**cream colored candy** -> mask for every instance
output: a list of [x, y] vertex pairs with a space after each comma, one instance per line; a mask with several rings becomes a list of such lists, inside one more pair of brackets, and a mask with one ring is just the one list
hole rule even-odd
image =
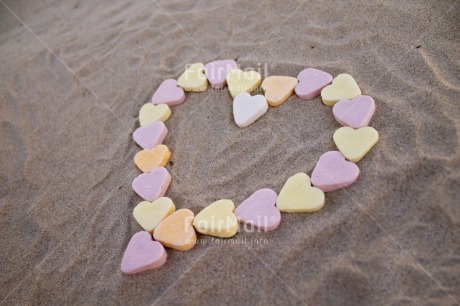
[[170, 215], [175, 212], [175, 206], [172, 200], [166, 197], [161, 197], [153, 202], [145, 201], [141, 202], [135, 207], [133, 211], [133, 215], [136, 220], [141, 226], [145, 230], [151, 233], [158, 225], [161, 221]]
[[279, 194], [276, 205], [281, 212], [314, 212], [319, 210], [325, 205], [325, 195], [321, 189], [311, 186], [311, 182], [309, 176], [304, 173], [298, 173], [288, 179]]
[[352, 76], [348, 74], [340, 74], [332, 80], [332, 84], [327, 86], [323, 88], [321, 92], [322, 100], [324, 104], [330, 106], [334, 106], [338, 101], [343, 100], [349, 100], [361, 95], [361, 90]]
[[207, 90], [208, 84], [207, 78], [205, 74], [205, 69], [203, 63], [195, 63], [190, 66], [179, 78], [176, 84], [181, 87], [186, 91], [202, 92]]
[[146, 150], [142, 150], [137, 153], [134, 158], [134, 161], [136, 165], [142, 172], [146, 173], [150, 172], [154, 169], [160, 167], [164, 167], [170, 159], [171, 153], [166, 145], [158, 145], [150, 149]]
[[236, 215], [234, 214], [235, 206], [231, 200], [224, 200], [226, 199], [214, 202], [202, 210], [195, 218], [193, 224], [196, 230], [200, 233], [223, 238], [228, 238], [234, 236], [238, 230], [238, 223]]
[[260, 85], [261, 81], [261, 76], [258, 72], [254, 71], [247, 71], [243, 72], [243, 70], [239, 69], [234, 69], [227, 73], [226, 79], [228, 87], [231, 94], [234, 99], [239, 93], [245, 92], [250, 93], [256, 89]]
[[152, 103], [145, 103], [141, 108], [139, 112], [139, 118], [140, 126], [148, 126], [156, 121], [160, 121], [164, 122], [169, 119], [171, 115], [171, 111], [170, 107], [166, 104], [161, 104], [155, 105]]
[[192, 225], [194, 214], [193, 212], [187, 209], [180, 209], [175, 212], [162, 221], [160, 223], [155, 229], [153, 235], [155, 240], [161, 242], [164, 246], [183, 251], [187, 251], [194, 247], [197, 239], [195, 231]]
[[285, 102], [294, 92], [295, 87], [298, 83], [297, 78], [285, 76], [271, 76], [263, 80], [261, 85], [268, 103], [274, 107], [278, 106]]
[[364, 156], [377, 142], [379, 138], [378, 132], [374, 128], [370, 127], [363, 127], [356, 130], [352, 128], [348, 127], [344, 127], [337, 129], [333, 136], [333, 139], [336, 145], [340, 152], [344, 155], [346, 159], [355, 163], [360, 161]]

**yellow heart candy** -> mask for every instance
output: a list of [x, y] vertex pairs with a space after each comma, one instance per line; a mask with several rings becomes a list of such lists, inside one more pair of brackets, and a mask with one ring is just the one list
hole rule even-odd
[[134, 158], [134, 161], [136, 165], [142, 172], [146, 173], [150, 172], [154, 169], [160, 167], [164, 167], [170, 159], [171, 153], [166, 145], [158, 145], [150, 149], [142, 150], [137, 153]]
[[322, 100], [325, 105], [331, 106], [335, 105], [338, 101], [343, 100], [349, 100], [361, 95], [361, 90], [352, 76], [348, 74], [340, 74], [332, 80], [332, 84], [327, 86], [323, 88], [321, 92]]
[[352, 128], [348, 127], [344, 127], [337, 129], [333, 136], [333, 139], [337, 147], [342, 154], [349, 160], [356, 163], [361, 160], [364, 156], [377, 142], [379, 138], [378, 132], [374, 128], [370, 127], [363, 127], [356, 130]]
[[267, 101], [271, 106], [275, 107], [281, 105], [288, 98], [294, 93], [294, 89], [298, 82], [297, 78], [285, 76], [270, 76], [263, 81], [261, 86], [265, 94]]
[[152, 233], [161, 221], [170, 215], [175, 211], [175, 206], [172, 200], [166, 197], [161, 197], [153, 202], [145, 201], [141, 202], [135, 207], [133, 211], [133, 215], [136, 220], [141, 226], [145, 231]]
[[205, 73], [204, 65], [201, 63], [195, 63], [190, 66], [179, 78], [176, 84], [181, 87], [186, 91], [202, 92], [207, 90], [208, 82]]
[[194, 247], [196, 240], [196, 234], [193, 226], [192, 225], [194, 214], [193, 212], [187, 209], [180, 209], [175, 212], [162, 221], [160, 223], [155, 229], [153, 236], [155, 240], [161, 242], [164, 246], [183, 251], [186, 251]]
[[250, 93], [256, 89], [260, 85], [261, 81], [261, 76], [258, 72], [254, 71], [246, 71], [244, 72], [240, 69], [234, 69], [227, 73], [226, 79], [228, 87], [231, 94], [234, 99], [239, 93], [245, 92]]
[[145, 103], [141, 108], [139, 112], [139, 118], [140, 126], [146, 126], [151, 124], [156, 121], [160, 121], [164, 122], [169, 119], [170, 115], [171, 115], [171, 111], [170, 107], [166, 104], [161, 104], [155, 105], [152, 103]]
[[288, 179], [279, 194], [276, 205], [281, 212], [314, 212], [319, 210], [325, 205], [325, 195], [321, 189], [311, 186], [311, 182], [309, 176], [304, 173], [298, 173]]
[[196, 230], [200, 233], [223, 238], [233, 237], [238, 232], [238, 223], [235, 213], [234, 215], [235, 205], [231, 200], [220, 200], [211, 204], [202, 210], [195, 218], [193, 224]]

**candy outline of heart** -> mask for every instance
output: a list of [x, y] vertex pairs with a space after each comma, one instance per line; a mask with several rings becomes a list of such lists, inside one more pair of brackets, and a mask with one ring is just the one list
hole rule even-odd
[[[231, 95], [233, 99], [239, 94], [244, 92], [251, 93], [261, 84], [262, 80], [260, 73], [253, 70], [245, 71], [238, 69], [233, 69], [227, 73], [226, 79], [228, 88]], [[250, 74], [255, 77], [252, 83], [246, 84], [248, 82], [253, 78], [249, 77], [245, 77]], [[235, 75], [235, 77], [232, 76]]]
[[[294, 177], [298, 175], [303, 175], [306, 177], [305, 182], [308, 182], [308, 184], [304, 184], [307, 189], [319, 190], [320, 193], [321, 191], [322, 199], [322, 200], [318, 202], [323, 202], [316, 205], [319, 207], [314, 207], [313, 209], [309, 208], [307, 210], [301, 209], [302, 210], [297, 209], [291, 212], [298, 212], [300, 211], [309, 212], [316, 211], [320, 209], [324, 206], [325, 201], [324, 192], [319, 188], [312, 186], [311, 187], [312, 181], [308, 175], [304, 173], [299, 173], [289, 178], [288, 179], [284, 185], [281, 191], [280, 190], [280, 195], [276, 201], [276, 209], [278, 206], [278, 204], [280, 200], [280, 196], [282, 199], [283, 191], [288, 184], [289, 181]], [[233, 204], [233, 209], [230, 215], [236, 216], [234, 217], [237, 218], [235, 213], [236, 213], [234, 205], [232, 201], [230, 200], [220, 200], [211, 204], [207, 207], [203, 209], [200, 213], [202, 212], [214, 204], [215, 204], [220, 201], [228, 201]], [[378, 133], [375, 129], [371, 128], [377, 133], [377, 138], [367, 151], [363, 154], [365, 155], [375, 144], [378, 140]], [[359, 91], [360, 91], [359, 87], [353, 77], [348, 75], [353, 81]], [[321, 91], [321, 93], [326, 88], [333, 85], [332, 83], [331, 85], [327, 86], [324, 87]], [[250, 92], [255, 89], [246, 88], [248, 89], [247, 90], [246, 92]], [[297, 85], [294, 88], [293, 92], [295, 92], [296, 91], [296, 87], [299, 85], [300, 81], [299, 81]], [[322, 99], [324, 104], [328, 105], [327, 101], [326, 101], [323, 99]], [[166, 119], [163, 119], [161, 120], [165, 121], [169, 118], [170, 114], [169, 114]], [[331, 103], [333, 104], [328, 104], [330, 105], [334, 105], [337, 101]], [[234, 93], [230, 90], [232, 97]], [[147, 173], [144, 173], [140, 175], [147, 175]], [[258, 82], [259, 85], [261, 81], [261, 78]], [[229, 75], [231, 71], [227, 73], [227, 76]], [[257, 72], [252, 71], [248, 71], [250, 72], [255, 73]], [[333, 134], [335, 135], [340, 129]], [[285, 211], [290, 212], [289, 210], [282, 210]], [[337, 76], [334, 80], [340, 76], [341, 75]], [[253, 195], [257, 193], [257, 191], [256, 191]], [[302, 72], [298, 74], [300, 75], [303, 71]], [[327, 152], [324, 154], [328, 153], [330, 152]], [[251, 198], [250, 196], [247, 200], [250, 198]], [[303, 69], [305, 70], [309, 69], [307, 68], [308, 69]], [[246, 70], [245, 72], [242, 73], [246, 73]], [[227, 77], [226, 76], [226, 79], [227, 81]], [[256, 88], [258, 86], [257, 84]], [[341, 187], [342, 188], [346, 186]], [[243, 201], [242, 205], [244, 203]], [[192, 214], [194, 213], [192, 212], [191, 212]], [[191, 227], [194, 228], [194, 226]], [[230, 236], [229, 236], [227, 237], [232, 237]], [[206, 85], [207, 87], [207, 82]], [[134, 185], [134, 180], [133, 183]], [[238, 229], [237, 227], [236, 230]]]
[[[350, 127], [341, 127], [334, 132], [333, 137], [334, 142], [339, 150], [347, 160], [351, 161], [355, 163], [359, 162], [373, 147], [377, 143], [379, 139], [379, 135], [377, 130], [372, 127], [363, 127], [358, 129], [354, 129]], [[356, 140], [356, 135], [364, 133], [369, 130], [369, 135], [368, 143], [361, 143], [364, 142], [363, 138], [359, 139], [361, 147], [359, 152], [353, 154], [348, 146], [351, 140]], [[343, 136], [345, 138], [342, 143], [342, 136], [345, 132], [349, 136]], [[355, 152], [357, 149], [355, 145]], [[352, 137], [352, 139], [349, 138]]]
[[[309, 176], [305, 173], [300, 172], [288, 178], [281, 190], [278, 196], [276, 205], [281, 212], [295, 213], [304, 212], [315, 212], [321, 209], [325, 204], [325, 197], [324, 192], [320, 189], [311, 185], [311, 181]], [[301, 192], [305, 192], [307, 190], [312, 193], [318, 193], [315, 196], [315, 202], [313, 204], [309, 203], [301, 203], [307, 207], [300, 207], [296, 208], [293, 206], [298, 206], [298, 202], [294, 204], [288, 199], [293, 197], [290, 195], [295, 191], [296, 193]], [[295, 193], [296, 200], [297, 202], [299, 195]], [[300, 184], [296, 180], [301, 180]], [[300, 188], [304, 187], [306, 190]], [[303, 193], [302, 196], [306, 196]], [[285, 202], [289, 202], [288, 204]]]
[[[367, 95], [360, 95], [350, 100], [342, 100], [336, 103], [333, 108], [333, 113], [334, 117], [341, 125], [351, 127], [355, 129], [367, 126], [372, 119], [376, 109], [375, 102], [373, 98]], [[362, 107], [366, 107], [368, 108], [361, 111]]]
[[[196, 245], [197, 239], [195, 229], [193, 225], [194, 215], [193, 211], [186, 209], [179, 209], [163, 220], [160, 223], [156, 228], [153, 233], [154, 239], [160, 242], [165, 246], [171, 248], [182, 251], [187, 251], [191, 249]], [[177, 218], [179, 222], [183, 220], [184, 231], [174, 232], [173, 235], [178, 233], [180, 234], [184, 233], [184, 239], [180, 239], [182, 243], [175, 243], [171, 240], [171, 236], [168, 235], [171, 228], [171, 226], [169, 223], [178, 221], [176, 220]], [[183, 214], [186, 216], [183, 218], [179, 218]]]
[[236, 96], [233, 102], [233, 114], [235, 123], [241, 128], [247, 127], [256, 121], [261, 117], [268, 111], [269, 107], [265, 97], [262, 95], [257, 95], [251, 96], [249, 93], [243, 92]]
[[[168, 256], [166, 251], [162, 244], [157, 241], [152, 240], [150, 233], [145, 231], [141, 231], [134, 234], [131, 238], [123, 255], [121, 266], [121, 271], [125, 274], [130, 275], [158, 268], [164, 265]], [[158, 255], [156, 254], [156, 250], [161, 253]], [[149, 250], [145, 250], [148, 246]], [[142, 254], [143, 258], [139, 258]], [[150, 254], [150, 261], [148, 258]], [[153, 253], [152, 248], [154, 248]]]
[[[157, 89], [152, 96], [151, 101], [154, 104], [166, 104], [169, 106], [176, 106], [181, 104], [185, 101], [186, 97], [184, 89], [177, 85], [177, 81], [174, 79], [167, 79], [161, 83]], [[170, 96], [172, 91], [177, 91], [178, 97]]]
[[[133, 217], [142, 228], [149, 233], [153, 233], [154, 229], [166, 218], [170, 215], [176, 211], [175, 206], [173, 202], [170, 198], [166, 197], [160, 197], [153, 201], [143, 201], [137, 204], [133, 211]], [[147, 213], [148, 215], [145, 221], [143, 218]], [[145, 211], [148, 210], [148, 212]]]
[[[171, 110], [167, 104], [160, 104], [156, 105], [150, 102], [148, 102], [143, 105], [139, 111], [139, 118], [140, 126], [142, 127], [147, 126], [155, 122], [156, 121], [160, 121], [164, 122], [168, 120], [171, 115]], [[155, 114], [152, 119], [152, 111], [154, 115]], [[160, 112], [160, 115], [155, 113]]]
[[[309, 100], [314, 98], [321, 94], [322, 89], [332, 83], [333, 78], [332, 75], [324, 71], [312, 68], [306, 68], [299, 73], [297, 77], [298, 83], [295, 88], [295, 92], [298, 97], [305, 100]], [[319, 77], [324, 78], [324, 80], [318, 80]], [[313, 86], [313, 88], [308, 88], [308, 86]], [[309, 90], [305, 92], [307, 87]]]
[[[226, 199], [222, 199], [217, 201], [216, 201], [202, 209], [195, 217], [193, 221], [193, 225], [195, 229], [199, 233], [221, 238], [228, 238], [232, 237], [237, 234], [238, 228], [238, 221], [236, 216], [234, 212], [235, 208], [233, 201]], [[222, 218], [222, 216], [216, 216], [221, 212], [223, 213], [225, 219]], [[206, 218], [207, 214], [212, 214], [210, 218]], [[221, 224], [225, 224], [226, 228], [222, 228]], [[222, 211], [219, 211], [220, 208]], [[217, 225], [214, 223], [217, 222]]]
[[151, 124], [146, 126], [141, 126], [133, 132], [133, 140], [143, 149], [151, 149], [156, 146], [162, 144], [162, 142], [168, 133], [168, 129], [162, 121], [156, 121]]
[[[348, 99], [352, 99], [362, 94], [361, 90], [356, 81], [351, 75], [344, 73], [338, 75], [333, 79], [331, 84], [324, 87], [321, 91], [322, 102], [328, 106], [334, 106], [338, 101]], [[330, 97], [325, 98], [325, 95], [329, 94], [330, 91], [335, 90], [338, 86], [339, 90], [343, 90], [342, 86], [346, 86], [351, 92], [349, 95], [337, 97], [339, 96], [334, 95], [333, 99], [329, 99]]]

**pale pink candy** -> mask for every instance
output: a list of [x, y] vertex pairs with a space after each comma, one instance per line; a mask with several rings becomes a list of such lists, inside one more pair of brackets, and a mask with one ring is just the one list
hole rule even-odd
[[210, 62], [205, 65], [205, 72], [208, 80], [211, 85], [214, 89], [222, 89], [226, 84], [226, 77], [228, 72], [234, 69], [237, 69], [237, 65], [235, 61], [231, 60], [221, 60], [217, 61]]
[[374, 114], [375, 110], [375, 103], [372, 97], [365, 95], [360, 95], [351, 100], [342, 100], [335, 104], [333, 108], [333, 113], [335, 118], [340, 124], [357, 129], [368, 125]]
[[250, 224], [265, 231], [270, 231], [276, 229], [279, 225], [281, 221], [281, 215], [279, 210], [275, 205], [277, 198], [276, 192], [270, 189], [265, 188], [257, 191], [248, 198], [236, 208], [235, 213], [239, 221]]
[[168, 130], [165, 125], [162, 121], [157, 121], [147, 126], [140, 127], [135, 130], [133, 134], [133, 139], [138, 145], [144, 149], [150, 149], [162, 143], [168, 132]]
[[133, 274], [141, 272], [160, 267], [165, 264], [167, 257], [167, 253], [162, 244], [156, 241], [153, 241], [150, 232], [142, 231], [133, 235], [124, 254], [121, 265], [121, 271], [126, 274]]
[[169, 173], [165, 168], [160, 167], [155, 169], [149, 173], [145, 173], [141, 174], [133, 180], [132, 185], [133, 190], [143, 199], [149, 201], [154, 201], [160, 197], [164, 196], [169, 186], [171, 181], [171, 177]]
[[295, 89], [296, 94], [301, 98], [307, 100], [312, 99], [319, 95], [324, 87], [331, 84], [333, 77], [329, 74], [323, 71], [311, 68], [307, 68], [300, 72], [297, 78], [299, 82], [296, 86]]
[[177, 86], [177, 81], [173, 79], [168, 79], [163, 81], [155, 92], [152, 98], [152, 104], [166, 104], [170, 106], [173, 106], [181, 104], [184, 102], [186, 97], [183, 89]]
[[312, 173], [311, 179], [312, 185], [319, 188], [324, 192], [340, 189], [348, 186], [355, 182], [359, 175], [360, 170], [356, 164], [345, 160], [344, 156], [338, 151], [329, 151], [322, 155], [316, 165]]

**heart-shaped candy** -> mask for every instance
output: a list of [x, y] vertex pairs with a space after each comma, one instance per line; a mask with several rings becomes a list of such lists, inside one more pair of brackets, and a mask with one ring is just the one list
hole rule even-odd
[[346, 161], [343, 155], [337, 151], [330, 151], [323, 154], [318, 161], [312, 173], [311, 179], [313, 186], [320, 188], [323, 192], [327, 192], [343, 188], [348, 186], [355, 182], [358, 177], [360, 172], [358, 166], [351, 162]]
[[160, 121], [164, 122], [170, 118], [171, 114], [171, 110], [167, 104], [161, 104], [155, 105], [151, 102], [144, 104], [141, 108], [139, 112], [139, 118], [140, 126], [146, 126], [151, 124], [156, 121]]
[[222, 89], [226, 84], [226, 77], [229, 71], [234, 70], [232, 69], [237, 69], [237, 65], [235, 61], [231, 60], [218, 60], [220, 61], [215, 61], [205, 64], [205, 72], [208, 80], [211, 85], [214, 89]]
[[279, 209], [275, 206], [277, 199], [277, 194], [273, 190], [266, 188], [258, 190], [254, 193], [236, 208], [235, 213], [239, 221], [252, 225], [265, 231], [270, 231], [276, 229], [279, 225], [281, 221], [281, 215]]
[[374, 128], [370, 127], [363, 127], [359, 129], [355, 130], [349, 127], [344, 127], [337, 129], [333, 136], [333, 139], [336, 145], [339, 150], [345, 157], [347, 159], [355, 163], [360, 161], [364, 156], [377, 142], [379, 138], [378, 132]]
[[278, 209], [283, 212], [314, 212], [319, 210], [324, 206], [325, 200], [325, 196], [322, 190], [312, 186], [308, 175], [304, 173], [298, 173], [287, 180], [278, 196], [277, 205]]
[[150, 172], [154, 169], [160, 167], [164, 167], [170, 159], [171, 153], [166, 145], [158, 145], [150, 149], [145, 149], [138, 152], [134, 157], [134, 161], [137, 167], [143, 172]]
[[129, 242], [126, 250], [125, 250], [121, 265], [121, 271], [126, 274], [133, 274], [141, 272], [160, 267], [166, 262], [167, 256], [166, 251], [161, 243], [152, 240], [151, 234], [145, 231], [141, 231], [133, 235]]
[[204, 65], [201, 63], [192, 64], [188, 69], [187, 68], [184, 72], [179, 78], [176, 84], [181, 87], [186, 91], [202, 92], [207, 90], [208, 82], [204, 70]]
[[246, 127], [250, 125], [267, 112], [268, 108], [268, 103], [263, 95], [258, 95], [252, 96], [248, 93], [243, 92], [237, 95], [234, 100], [233, 105], [233, 113], [236, 124], [240, 127]]
[[239, 69], [233, 69], [227, 74], [226, 78], [228, 87], [231, 94], [234, 99], [239, 93], [245, 92], [250, 93], [256, 89], [260, 85], [261, 81], [261, 76], [258, 72], [254, 71], [247, 71], [243, 72], [243, 70]]
[[192, 225], [194, 214], [193, 212], [187, 209], [179, 209], [161, 222], [154, 230], [154, 236], [155, 240], [160, 241], [164, 246], [183, 251], [186, 251], [194, 247], [196, 242], [196, 234], [193, 226]]
[[325, 87], [321, 90], [322, 101], [325, 105], [332, 106], [337, 102], [341, 100], [349, 99], [353, 99], [357, 96], [361, 95], [361, 90], [352, 76], [348, 74], [340, 74], [332, 80], [332, 84]]
[[152, 233], [161, 221], [170, 215], [175, 211], [175, 206], [171, 199], [165, 197], [161, 197], [153, 202], [145, 201], [141, 202], [135, 207], [133, 211], [133, 215], [136, 220], [142, 227], [146, 231]]
[[196, 230], [200, 233], [223, 238], [228, 238], [234, 236], [238, 230], [238, 222], [234, 212], [235, 208], [234, 203], [230, 200], [220, 200], [211, 204], [202, 210], [195, 218], [193, 224]]
[[364, 95], [360, 95], [351, 100], [342, 100], [335, 104], [333, 108], [333, 113], [335, 118], [338, 122], [344, 126], [348, 126], [354, 128], [360, 128], [368, 125], [375, 111], [375, 103], [372, 97]]
[[162, 143], [163, 139], [167, 136], [168, 130], [165, 125], [162, 121], [156, 121], [149, 125], [140, 127], [135, 130], [133, 134], [133, 139], [138, 145], [144, 149], [150, 149]]
[[177, 86], [177, 81], [173, 79], [168, 79], [163, 81], [155, 92], [152, 97], [152, 104], [166, 104], [170, 106], [180, 105], [184, 102], [186, 97], [183, 89]]
[[299, 73], [297, 77], [299, 82], [295, 88], [295, 91], [298, 97], [308, 100], [314, 98], [320, 94], [323, 88], [331, 83], [333, 78], [330, 74], [323, 71], [311, 68], [306, 68]]
[[268, 103], [273, 107], [279, 106], [283, 103], [294, 93], [294, 89], [298, 83], [298, 81], [296, 78], [287, 76], [270, 76], [263, 81], [261, 85]]
[[168, 171], [164, 168], [157, 168], [149, 173], [145, 173], [141, 174], [133, 180], [132, 185], [133, 190], [143, 199], [149, 201], [154, 201], [160, 197], [164, 196], [168, 188], [171, 181], [171, 177]]

